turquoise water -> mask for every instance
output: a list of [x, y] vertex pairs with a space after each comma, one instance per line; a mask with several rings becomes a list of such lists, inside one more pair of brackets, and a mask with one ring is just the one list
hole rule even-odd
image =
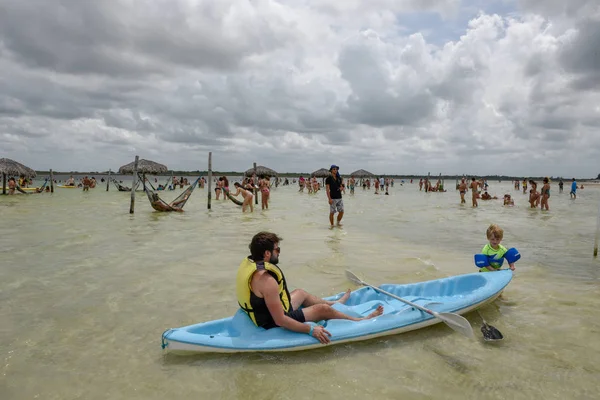
[[[525, 195], [514, 191], [509, 183], [492, 184], [490, 194], [512, 193], [517, 206], [502, 208], [501, 200], [482, 202], [478, 209], [460, 205], [457, 191], [424, 194], [414, 185], [395, 186], [388, 197], [360, 189], [344, 198], [346, 210], [343, 228], [328, 228], [328, 206], [324, 192], [313, 195], [298, 193], [295, 185], [273, 189], [270, 210], [244, 214], [231, 201], [212, 201], [212, 210], [207, 210], [207, 189], [197, 189], [182, 213], [154, 213], [142, 191], [137, 193], [136, 213], [129, 215], [129, 195], [101, 186], [86, 193], [76, 189], [57, 189], [53, 195], [0, 196], [0, 247], [3, 256], [0, 271], [0, 389], [1, 399], [104, 399], [108, 398], [145, 399], [196, 397], [218, 399], [277, 398], [384, 399], [466, 398], [515, 399], [588, 399], [597, 398], [600, 348], [600, 261], [591, 258], [600, 193], [599, 187], [587, 186], [574, 201], [553, 186], [549, 212], [529, 209]], [[475, 271], [473, 256], [486, 243], [485, 230], [494, 221], [505, 229], [503, 245], [517, 247], [522, 255], [514, 279], [504, 293], [504, 298], [480, 310], [486, 319], [506, 336], [502, 343], [483, 343], [479, 334], [480, 320], [476, 314], [467, 315], [479, 339], [471, 342], [441, 324], [415, 332], [364, 342], [328, 347], [308, 352], [275, 354], [174, 356], [160, 350], [160, 335], [165, 329], [231, 315], [236, 311], [235, 273], [253, 234], [265, 229], [282, 235], [280, 264], [292, 288], [300, 287], [322, 297], [353, 287], [343, 274], [347, 267], [372, 284], [421, 281]], [[182, 190], [159, 193], [168, 202]]]

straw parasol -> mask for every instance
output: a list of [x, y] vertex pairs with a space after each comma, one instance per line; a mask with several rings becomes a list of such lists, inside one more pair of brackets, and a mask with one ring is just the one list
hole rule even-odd
[[[277, 176], [278, 174], [277, 172], [267, 167], [263, 166], [257, 166], [256, 169], [256, 175], [261, 176]], [[246, 170], [244, 174], [246, 176], [251, 176], [254, 174], [255, 170], [254, 168], [249, 168], [251, 169]]]
[[0, 173], [5, 175], [16, 176], [24, 176], [28, 178], [33, 178], [37, 176], [36, 172], [32, 169], [22, 164], [10, 159], [6, 158], [0, 158]]
[[[154, 175], [167, 172], [168, 170], [167, 166], [151, 161], [143, 159], [139, 159], [138, 162], [138, 166], [137, 171], [138, 173]], [[118, 173], [121, 174], [132, 174], [134, 170], [134, 165], [135, 161], [120, 167]]]
[[326, 168], [321, 168], [321, 169], [314, 171], [311, 175], [311, 176], [319, 178], [325, 178], [331, 175], [331, 172]]
[[375, 175], [370, 172], [363, 169], [358, 169], [360, 170], [355, 171], [349, 175], [354, 177], [363, 178], [374, 177]]
[[10, 159], [6, 158], [0, 158], [0, 172], [2, 175], [2, 194], [6, 193], [6, 176], [24, 176], [27, 178], [33, 178], [37, 176], [36, 172], [32, 169], [22, 164]]

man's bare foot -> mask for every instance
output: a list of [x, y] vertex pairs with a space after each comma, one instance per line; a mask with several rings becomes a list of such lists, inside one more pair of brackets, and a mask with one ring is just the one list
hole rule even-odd
[[338, 303], [345, 304], [348, 299], [349, 298], [351, 294], [351, 290], [349, 288], [345, 293], [345, 294], [340, 297], [341, 298], [336, 301]]
[[341, 222], [337, 222], [337, 226], [340, 227], [344, 226], [343, 225]]
[[368, 315], [367, 317], [363, 318], [364, 319], [370, 319], [379, 316], [383, 314], [384, 309], [382, 305], [379, 305], [376, 310]]

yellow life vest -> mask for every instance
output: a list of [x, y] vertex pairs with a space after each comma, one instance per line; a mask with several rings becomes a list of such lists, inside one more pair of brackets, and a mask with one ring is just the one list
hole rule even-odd
[[246, 312], [255, 325], [262, 326], [273, 323], [273, 319], [266, 305], [264, 298], [257, 297], [251, 290], [251, 281], [255, 272], [261, 270], [266, 270], [277, 281], [279, 289], [279, 295], [284, 311], [288, 312], [292, 310], [290, 296], [284, 275], [278, 266], [267, 262], [255, 262], [247, 256], [241, 263], [237, 273], [236, 284], [236, 288], [238, 303], [241, 309]]

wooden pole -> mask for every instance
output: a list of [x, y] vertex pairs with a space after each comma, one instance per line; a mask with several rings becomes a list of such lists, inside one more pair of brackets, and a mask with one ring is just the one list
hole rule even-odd
[[110, 182], [111, 170], [112, 169], [109, 169], [107, 181], [107, 184], [106, 191], [109, 191]]
[[2, 194], [5, 195], [6, 195], [6, 175], [5, 173], [1, 174], [3, 175], [3, 181]]
[[593, 254], [594, 258], [597, 258], [598, 254], [599, 241], [600, 233], [600, 202], [599, 205], [597, 221], [597, 225], [595, 237], [594, 248]]
[[255, 205], [258, 205], [258, 193], [256, 187], [258, 182], [258, 177], [256, 173], [256, 166], [257, 168], [256, 162], [253, 163], [254, 171], [254, 176], [256, 181], [254, 181], [253, 189], [255, 201]]
[[136, 155], [134, 164], [133, 177], [131, 192], [130, 214], [134, 214], [135, 195], [135, 191], [137, 180], [137, 172], [139, 157], [140, 156]]
[[211, 188], [212, 182], [212, 152], [209, 152], [208, 163], [208, 192], [207, 207], [210, 211], [211, 207], [211, 202], [212, 192]]
[[50, 185], [51, 193], [54, 193], [54, 180], [53, 171], [54, 170], [50, 169]]

